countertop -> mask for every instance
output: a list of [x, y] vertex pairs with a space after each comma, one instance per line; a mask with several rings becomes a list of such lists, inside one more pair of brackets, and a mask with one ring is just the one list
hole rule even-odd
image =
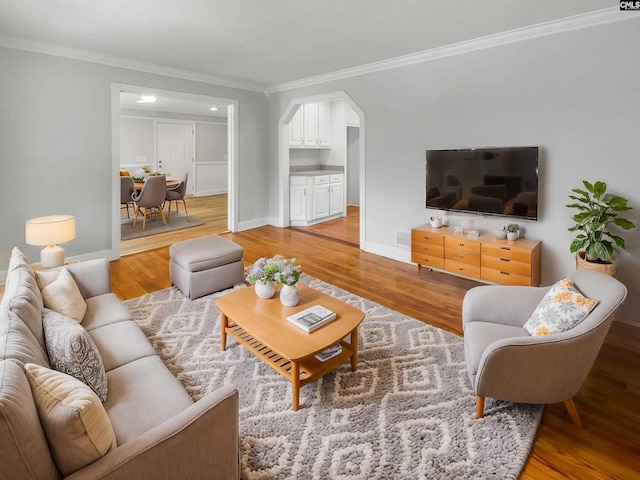
[[342, 174], [345, 172], [340, 170], [321, 169], [316, 170], [294, 171], [290, 171], [290, 176], [318, 176], [327, 175]]

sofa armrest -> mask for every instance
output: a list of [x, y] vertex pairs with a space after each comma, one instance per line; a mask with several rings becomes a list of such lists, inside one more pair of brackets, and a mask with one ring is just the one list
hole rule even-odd
[[463, 329], [468, 322], [479, 321], [521, 327], [531, 315], [549, 289], [548, 287], [511, 286], [495, 285], [485, 285], [470, 289], [464, 296], [462, 308], [462, 317]]
[[85, 299], [104, 294], [111, 293], [111, 283], [109, 263], [106, 259], [96, 259], [67, 265], [67, 269], [71, 274], [79, 288], [82, 295]]
[[156, 479], [161, 478], [174, 479], [238, 479], [240, 474], [239, 460], [238, 393], [236, 387], [224, 386], [207, 395], [179, 414], [136, 438], [124, 444], [100, 459], [66, 478], [71, 480], [92, 479]]

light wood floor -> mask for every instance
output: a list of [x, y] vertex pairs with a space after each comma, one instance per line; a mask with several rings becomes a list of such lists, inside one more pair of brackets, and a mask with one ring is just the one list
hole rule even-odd
[[[592, 371], [575, 400], [584, 425], [581, 429], [574, 426], [561, 403], [547, 406], [531, 453], [520, 479], [640, 479], [640, 328], [614, 322]], [[244, 247], [246, 261], [251, 262], [262, 256], [281, 254], [296, 257], [304, 272], [417, 319], [461, 336], [461, 304], [465, 291], [479, 284], [464, 279], [423, 269], [419, 276], [416, 267], [364, 252], [347, 240], [334, 241], [300, 229], [284, 229], [267, 226], [242, 232], [223, 235]], [[132, 298], [170, 286], [168, 267], [169, 254], [167, 246], [146, 252], [126, 256], [111, 264], [113, 291], [123, 299]], [[175, 232], [171, 242], [193, 237], [196, 231], [183, 230], [184, 238]], [[200, 217], [198, 202], [189, 207], [190, 214]], [[215, 233], [213, 227], [200, 229], [199, 234]], [[350, 215], [349, 221], [357, 223], [357, 217]], [[332, 229], [333, 225], [322, 225], [323, 229]]]

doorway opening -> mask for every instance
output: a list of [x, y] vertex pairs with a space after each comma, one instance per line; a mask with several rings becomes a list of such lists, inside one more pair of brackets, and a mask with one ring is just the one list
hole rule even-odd
[[[279, 156], [279, 225], [283, 227], [291, 227], [293, 215], [297, 218], [300, 214], [299, 203], [300, 197], [299, 188], [290, 187], [290, 179], [291, 173], [318, 166], [321, 170], [336, 171], [343, 174], [344, 182], [344, 214], [326, 221], [317, 221], [313, 218], [303, 226], [295, 226], [310, 233], [356, 244], [365, 251], [366, 242], [365, 229], [366, 210], [365, 194], [364, 113], [354, 101], [342, 90], [317, 96], [297, 98], [290, 102], [279, 121], [279, 136], [278, 140]], [[304, 119], [301, 127], [299, 121], [301, 107], [304, 116], [304, 106], [316, 104], [320, 107], [310, 110], [322, 112], [322, 106], [329, 104], [330, 125], [323, 127], [331, 132], [327, 145], [322, 136], [323, 122], [321, 117], [316, 123], [308, 122], [319, 133], [313, 144], [307, 140], [316, 132], [304, 132]], [[293, 225], [300, 225], [296, 220]]]
[[[112, 163], [113, 181], [112, 240], [111, 257], [116, 260], [120, 255], [168, 245], [185, 238], [237, 230], [236, 164], [237, 158], [237, 100], [121, 84], [112, 84]], [[121, 168], [134, 175], [149, 170], [166, 175], [177, 183], [186, 178], [186, 196], [189, 206], [188, 216], [181, 210], [168, 230], [178, 230], [180, 219], [187, 229], [127, 240], [121, 243], [121, 221], [128, 221], [126, 212], [123, 220], [119, 206], [121, 194], [119, 172]], [[142, 95], [152, 95], [157, 99], [152, 104], [138, 101]], [[190, 218], [196, 215], [205, 225], [199, 226], [189, 225]]]

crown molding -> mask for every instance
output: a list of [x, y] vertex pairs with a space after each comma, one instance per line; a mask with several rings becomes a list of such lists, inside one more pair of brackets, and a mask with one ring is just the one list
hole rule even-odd
[[0, 34], [0, 46], [15, 49], [83, 61], [153, 74], [194, 81], [226, 87], [265, 93], [265, 85], [246, 82], [231, 81], [225, 78], [184, 70], [112, 56], [103, 55], [85, 50], [19, 38]]
[[299, 80], [270, 86], [266, 90], [266, 94], [275, 93], [363, 75], [436, 60], [448, 57], [496, 47], [513, 43], [605, 24], [638, 18], [636, 15], [630, 15], [626, 12], [621, 12], [617, 6], [605, 9], [570, 17], [512, 30], [429, 50], [350, 68]]

